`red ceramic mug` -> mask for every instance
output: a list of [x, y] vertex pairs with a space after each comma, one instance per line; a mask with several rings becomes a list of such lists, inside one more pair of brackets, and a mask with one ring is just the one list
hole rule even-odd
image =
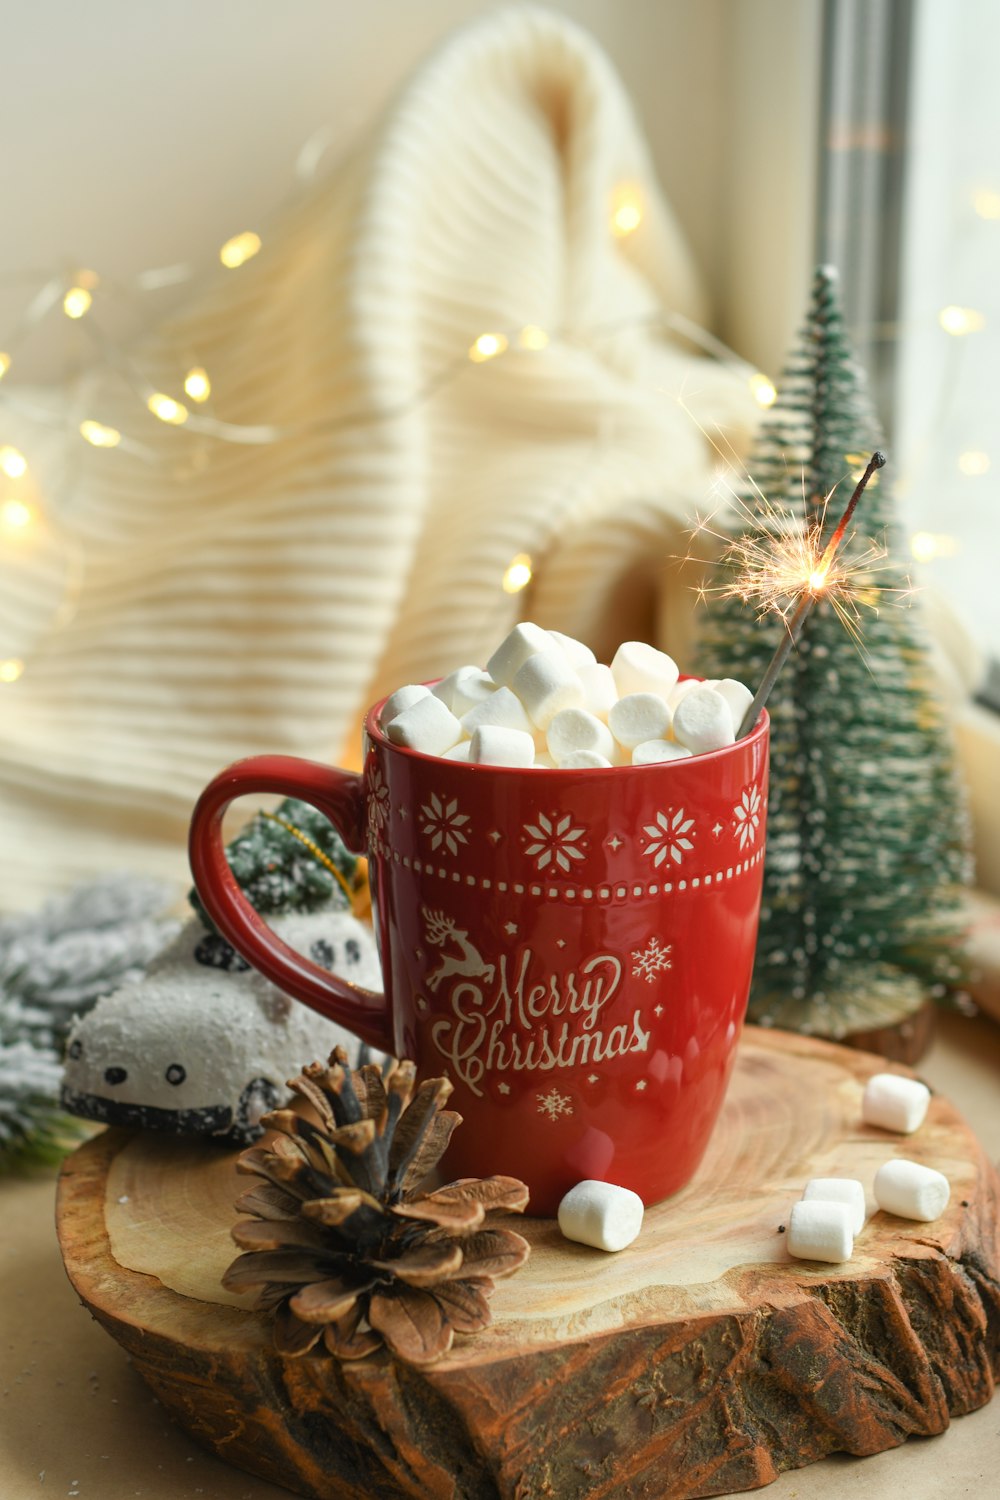
[[[727, 749], [662, 764], [589, 770], [499, 768], [448, 761], [392, 745], [379, 726], [380, 703], [366, 717], [362, 775], [291, 757], [261, 756], [239, 762], [216, 777], [199, 799], [191, 826], [191, 862], [197, 889], [214, 922], [244, 957], [277, 985], [382, 1050], [414, 1059], [425, 1076], [446, 1072], [456, 1087], [452, 1103], [464, 1117], [443, 1164], [452, 1177], [508, 1173], [528, 1183], [533, 1213], [553, 1215], [563, 1194], [580, 1179], [597, 1178], [629, 1187], [651, 1204], [686, 1184], [700, 1161], [722, 1104], [746, 1007], [755, 949], [764, 858], [769, 726], [766, 713], [750, 735]], [[385, 995], [360, 990], [285, 946], [247, 902], [226, 863], [221, 824], [228, 803], [246, 793], [278, 793], [305, 799], [330, 818], [350, 849], [367, 852]]]

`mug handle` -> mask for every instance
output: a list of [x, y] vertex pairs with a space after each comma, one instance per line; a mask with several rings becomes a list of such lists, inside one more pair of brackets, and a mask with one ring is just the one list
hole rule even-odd
[[284, 943], [250, 904], [227, 863], [221, 821], [232, 800], [247, 794], [277, 794], [301, 798], [327, 817], [352, 852], [365, 849], [365, 807], [362, 776], [300, 758], [281, 755], [262, 755], [241, 760], [219, 773], [202, 792], [195, 807], [190, 827], [189, 852], [195, 887], [209, 915], [221, 933], [244, 958], [276, 986], [347, 1029], [379, 1051], [394, 1052], [390, 1014], [386, 996], [357, 986], [326, 970]]

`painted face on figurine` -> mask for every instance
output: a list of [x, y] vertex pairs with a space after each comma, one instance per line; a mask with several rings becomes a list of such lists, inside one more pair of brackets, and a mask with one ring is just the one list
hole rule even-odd
[[[347, 1032], [293, 1001], [249, 967], [224, 940], [193, 921], [155, 962], [144, 978], [122, 987], [75, 1024], [68, 1039], [62, 1096], [62, 1106], [72, 1113], [109, 1124], [181, 1134], [205, 1135], [231, 1144], [246, 1144], [261, 1135], [260, 1117], [288, 1097], [286, 1080], [298, 1073], [305, 1060], [324, 1059], [338, 1043], [356, 1060], [359, 1043]], [[287, 941], [345, 979], [367, 986], [380, 981], [379, 967], [371, 932], [348, 912], [326, 911], [274, 918]]]

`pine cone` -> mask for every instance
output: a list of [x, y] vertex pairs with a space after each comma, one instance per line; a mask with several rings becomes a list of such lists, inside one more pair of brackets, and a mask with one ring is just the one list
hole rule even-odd
[[236, 1170], [266, 1179], [238, 1200], [236, 1209], [256, 1216], [235, 1224], [232, 1237], [244, 1251], [225, 1272], [223, 1286], [236, 1292], [260, 1285], [257, 1306], [275, 1311], [274, 1342], [280, 1353], [297, 1356], [315, 1352], [321, 1337], [326, 1350], [342, 1359], [360, 1359], [385, 1344], [394, 1355], [413, 1364], [429, 1364], [450, 1349], [455, 1332], [474, 1333], [489, 1325], [493, 1278], [514, 1272], [528, 1258], [528, 1242], [509, 1229], [480, 1227], [491, 1210], [523, 1211], [529, 1190], [514, 1178], [463, 1179], [422, 1195], [417, 1188], [443, 1153], [461, 1116], [442, 1108], [453, 1089], [447, 1078], [427, 1079], [415, 1089], [415, 1064], [395, 1062], [385, 1076], [375, 1064], [351, 1073], [344, 1048], [336, 1048], [327, 1067], [315, 1062], [288, 1085], [315, 1110], [319, 1125], [289, 1109], [264, 1115], [263, 1124], [280, 1133], [274, 1141], [242, 1152]]

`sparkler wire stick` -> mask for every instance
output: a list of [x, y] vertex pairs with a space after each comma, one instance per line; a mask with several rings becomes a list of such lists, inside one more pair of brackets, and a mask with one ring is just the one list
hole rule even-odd
[[872, 456], [823, 552], [818, 565], [804, 582], [803, 591], [783, 637], [767, 668], [756, 694], [742, 721], [736, 739], [740, 740], [750, 733], [766, 703], [791, 650], [798, 640], [809, 612], [822, 594], [828, 573], [859, 501], [874, 472], [886, 464], [886, 456], [877, 450]]

